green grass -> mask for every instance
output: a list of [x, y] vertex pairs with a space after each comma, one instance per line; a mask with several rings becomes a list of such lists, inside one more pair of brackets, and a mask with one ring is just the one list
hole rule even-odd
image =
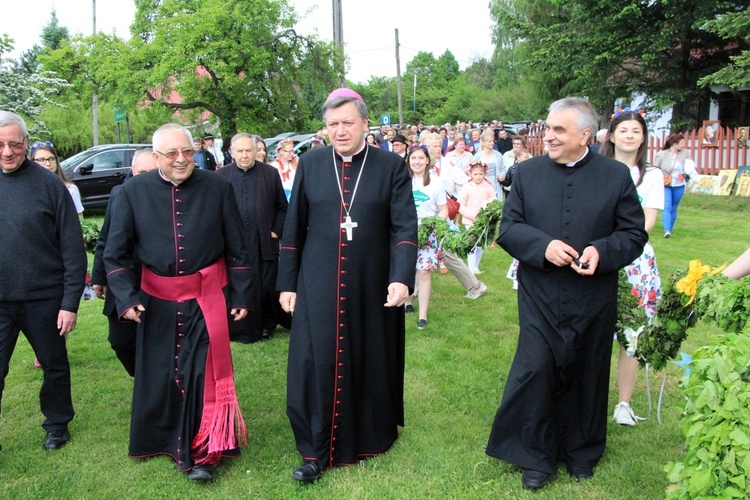
[[[316, 485], [300, 486], [288, 477], [299, 461], [285, 411], [285, 372], [289, 332], [281, 331], [268, 343], [233, 346], [238, 393], [251, 438], [241, 457], [221, 463], [216, 482], [206, 485], [191, 484], [168, 457], [136, 461], [127, 457], [132, 382], [116, 359], [107, 342], [107, 328], [100, 301], [82, 303], [78, 328], [68, 339], [73, 381], [73, 395], [77, 416], [71, 424], [72, 440], [64, 449], [46, 454], [42, 449], [43, 434], [37, 397], [42, 373], [33, 366], [34, 354], [21, 336], [8, 374], [0, 419], [0, 498], [198, 498], [208, 496], [219, 498], [437, 498], [661, 498], [668, 483], [661, 468], [670, 460], [681, 460], [685, 453], [679, 421], [682, 394], [677, 385], [682, 369], [669, 365], [662, 415], [663, 425], [657, 423], [655, 411], [634, 429], [608, 423], [608, 447], [592, 481], [577, 484], [563, 470], [537, 495], [521, 489], [519, 469], [484, 455], [484, 448], [515, 349], [518, 331], [515, 293], [505, 275], [511, 258], [498, 247], [487, 250], [481, 266], [489, 291], [476, 302], [462, 298], [465, 292], [451, 275], [435, 274], [429, 327], [420, 331], [416, 329], [416, 315], [407, 316], [406, 425], [391, 451], [360, 466], [330, 470]], [[730, 261], [750, 245], [750, 225], [743, 219], [750, 210], [750, 199], [688, 196], [683, 201], [672, 239], [663, 240], [660, 221], [652, 235], [663, 277], [678, 269], [686, 269], [689, 259], [698, 258], [715, 265]], [[689, 353], [709, 341], [716, 328], [702, 324], [691, 332], [683, 351]], [[632, 403], [640, 416], [649, 413], [642, 373]], [[651, 375], [654, 403], [664, 374]], [[617, 403], [615, 376], [611, 377], [610, 410]], [[617, 354], [613, 349], [613, 374]]]

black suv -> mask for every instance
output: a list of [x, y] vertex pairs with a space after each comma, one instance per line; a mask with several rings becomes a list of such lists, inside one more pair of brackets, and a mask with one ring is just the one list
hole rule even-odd
[[110, 144], [92, 147], [61, 162], [61, 166], [68, 177], [80, 190], [83, 205], [87, 208], [100, 207], [106, 207], [112, 188], [122, 183], [130, 169], [135, 151], [150, 146], [149, 144]]

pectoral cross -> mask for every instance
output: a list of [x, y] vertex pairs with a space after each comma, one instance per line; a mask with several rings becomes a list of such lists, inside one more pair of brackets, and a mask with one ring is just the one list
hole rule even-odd
[[353, 238], [352, 231], [354, 227], [355, 229], [358, 225], [357, 223], [352, 221], [350, 216], [348, 214], [346, 217], [346, 222], [340, 224], [341, 229], [346, 229], [347, 241], [352, 241], [352, 236]]

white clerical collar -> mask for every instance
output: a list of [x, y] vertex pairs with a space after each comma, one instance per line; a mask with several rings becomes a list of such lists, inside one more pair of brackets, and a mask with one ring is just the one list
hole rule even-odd
[[238, 168], [246, 172], [254, 167], [254, 166], [256, 162], [255, 160], [249, 167], [245, 168], [241, 167], [237, 162], [236, 164]]
[[174, 185], [175, 186], [179, 186], [179, 183], [177, 183], [172, 180], [171, 180], [164, 176], [164, 175], [160, 169], [157, 169], [159, 174], [162, 179]]
[[341, 156], [343, 161], [346, 162], [351, 162], [353, 158], [353, 157], [362, 152], [367, 145], [365, 141], [362, 145], [362, 146], [354, 155], [350, 156], [345, 156], [341, 155], [337, 150], [336, 153], [340, 156]]
[[585, 158], [588, 153], [588, 147], [587, 147], [582, 156], [577, 161], [569, 163], [566, 164], [567, 167], [573, 167], [584, 158]]

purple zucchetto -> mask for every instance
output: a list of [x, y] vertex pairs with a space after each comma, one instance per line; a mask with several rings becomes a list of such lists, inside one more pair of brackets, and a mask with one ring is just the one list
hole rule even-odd
[[358, 100], [363, 101], [363, 99], [358, 93], [351, 89], [342, 87], [335, 90], [330, 93], [325, 102], [327, 102], [335, 98], [344, 97], [350, 98]]

